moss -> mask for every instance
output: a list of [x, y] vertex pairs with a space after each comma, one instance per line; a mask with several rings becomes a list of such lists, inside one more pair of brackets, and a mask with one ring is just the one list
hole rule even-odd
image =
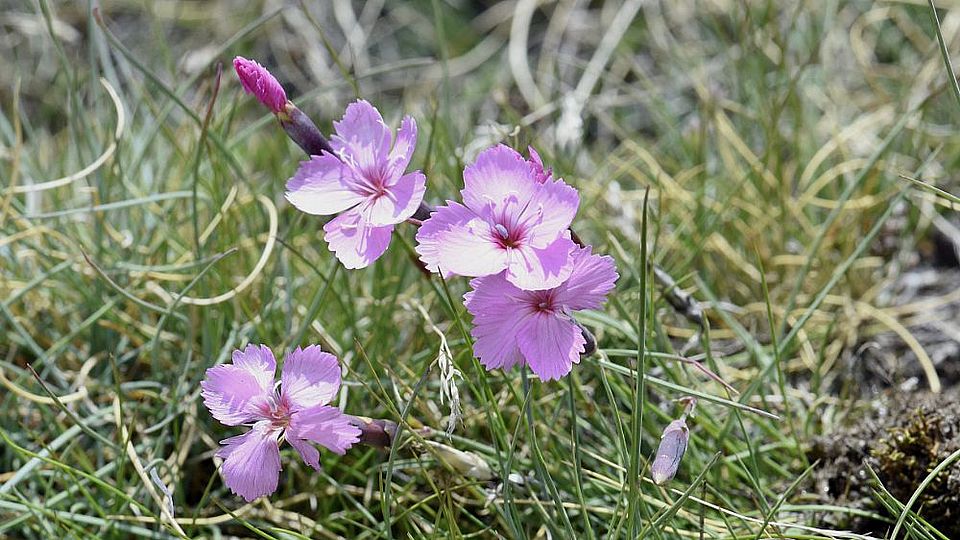
[[[920, 484], [938, 464], [960, 447], [960, 404], [957, 391], [947, 395], [917, 394], [904, 398], [863, 417], [851, 425], [817, 441], [810, 456], [821, 460], [825, 464], [819, 469], [817, 479], [822, 497], [832, 504], [886, 514], [874, 496], [864, 463], [874, 469], [886, 489], [902, 503], [906, 503]], [[931, 481], [912, 508], [950, 538], [960, 538], [960, 464], [954, 464]], [[836, 523], [863, 532], [883, 530], [888, 524], [860, 517]]]

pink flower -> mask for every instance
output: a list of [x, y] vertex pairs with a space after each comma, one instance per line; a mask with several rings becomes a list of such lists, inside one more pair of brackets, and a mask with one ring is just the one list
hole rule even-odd
[[529, 291], [520, 289], [508, 281], [503, 274], [477, 278], [471, 281], [472, 290], [464, 296], [468, 310], [473, 316], [474, 353], [487, 369], [509, 369], [516, 365], [527, 365], [543, 380], [557, 379], [568, 374], [574, 364], [578, 363], [586, 341], [579, 326], [571, 317], [571, 313], [578, 310], [600, 308], [618, 277], [613, 260], [607, 256], [593, 255], [589, 247], [575, 249], [572, 254], [572, 270], [567, 280], [558, 286], [547, 290]]
[[348, 105], [343, 120], [334, 123], [336, 133], [330, 141], [337, 156], [328, 154], [314, 155], [310, 160], [302, 162], [296, 174], [288, 181], [286, 199], [302, 212], [318, 215], [341, 214], [323, 227], [329, 248], [347, 268], [361, 268], [367, 266], [382, 255], [388, 246], [394, 226], [412, 216], [419, 206], [425, 191], [425, 176], [419, 171], [404, 174], [415, 148], [417, 133], [416, 122], [410, 117], [404, 117], [394, 142], [391, 129], [384, 123], [378, 110], [363, 99]]
[[538, 290], [556, 287], [570, 275], [572, 264], [569, 254], [575, 247], [567, 230], [578, 208], [579, 198], [577, 191], [560, 180], [553, 180], [544, 174], [542, 166], [525, 160], [515, 150], [503, 145], [499, 145], [482, 152], [464, 172], [463, 204], [449, 201], [446, 206], [439, 207], [417, 232], [417, 250], [428, 269], [447, 275], [486, 276], [506, 271], [506, 280], [524, 290]]
[[222, 473], [226, 485], [236, 494], [249, 501], [274, 492], [278, 485], [280, 466], [279, 445], [284, 438], [293, 446], [308, 465], [319, 471], [319, 451], [312, 445], [317, 444], [341, 455], [359, 439], [360, 432], [339, 409], [328, 405], [340, 387], [340, 366], [335, 356], [321, 351], [317, 345], [295, 350], [287, 356], [283, 366], [279, 391], [275, 383], [276, 361], [269, 347], [249, 345], [243, 350], [234, 350], [232, 357], [233, 362], [208, 369], [201, 385], [204, 403], [215, 419], [228, 426], [251, 425], [252, 429], [244, 434], [223, 440], [215, 456], [223, 458]]
[[246, 93], [252, 94], [275, 114], [282, 113], [287, 102], [287, 97], [281, 85], [265, 68], [255, 61], [238, 56], [233, 59], [234, 68]]

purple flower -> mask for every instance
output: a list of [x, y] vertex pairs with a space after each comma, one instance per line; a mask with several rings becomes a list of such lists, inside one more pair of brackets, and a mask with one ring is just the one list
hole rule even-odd
[[524, 290], [538, 290], [556, 287], [569, 276], [572, 268], [570, 253], [575, 247], [567, 230], [577, 211], [579, 200], [577, 191], [560, 180], [553, 180], [544, 175], [543, 166], [525, 160], [515, 150], [503, 145], [499, 145], [482, 152], [464, 172], [463, 204], [448, 201], [446, 206], [439, 207], [423, 224], [416, 235], [420, 257], [430, 271], [440, 271], [443, 275], [486, 276], [506, 271], [506, 280]]
[[233, 59], [234, 68], [246, 93], [252, 94], [275, 114], [283, 112], [288, 99], [281, 85], [265, 68], [255, 61], [238, 56]]
[[681, 418], [672, 421], [663, 431], [655, 459], [651, 466], [651, 475], [655, 484], [660, 485], [668, 481], [674, 477], [687, 447], [689, 436], [689, 430], [685, 422], [686, 413]]
[[568, 374], [574, 364], [579, 362], [585, 342], [581, 329], [571, 317], [571, 312], [584, 309], [595, 309], [601, 306], [618, 277], [613, 260], [607, 256], [593, 255], [588, 248], [575, 248], [571, 255], [572, 270], [567, 280], [553, 289], [532, 291], [523, 290], [508, 282], [503, 273], [474, 279], [470, 282], [473, 289], [464, 296], [468, 311], [473, 315], [474, 325], [471, 334], [475, 338], [474, 353], [487, 369], [501, 368], [509, 369], [516, 365], [527, 365], [543, 380], [557, 379]]
[[244, 434], [223, 440], [215, 456], [223, 458], [222, 474], [226, 484], [234, 493], [249, 501], [274, 492], [278, 485], [280, 466], [279, 445], [284, 438], [293, 446], [308, 465], [319, 470], [319, 453], [315, 443], [341, 455], [360, 438], [360, 430], [339, 409], [328, 405], [340, 387], [340, 366], [335, 356], [324, 352], [316, 345], [296, 349], [287, 356], [283, 365], [279, 391], [275, 383], [276, 361], [269, 347], [249, 345], [243, 350], [234, 350], [232, 357], [233, 362], [208, 369], [201, 385], [204, 403], [215, 419], [228, 426], [251, 425], [252, 429]]
[[362, 99], [348, 105], [343, 120], [334, 123], [336, 133], [330, 141], [336, 155], [326, 154], [312, 156], [310, 160], [302, 162], [296, 174], [288, 181], [286, 199], [302, 212], [318, 215], [341, 214], [323, 226], [328, 247], [346, 267], [352, 269], [366, 267], [382, 255], [388, 246], [394, 226], [412, 216], [419, 206], [425, 191], [425, 177], [419, 170], [404, 174], [416, 146], [417, 129], [415, 121], [408, 116], [403, 119], [394, 142], [392, 131], [384, 122], [378, 110]]

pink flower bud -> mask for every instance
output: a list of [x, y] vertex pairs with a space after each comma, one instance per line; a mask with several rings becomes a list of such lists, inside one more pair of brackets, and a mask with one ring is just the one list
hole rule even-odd
[[689, 436], [689, 431], [684, 416], [679, 419], [672, 421], [663, 432], [654, 462], [651, 466], [651, 475], [655, 484], [660, 485], [668, 481], [674, 477], [687, 447]]
[[275, 115], [284, 111], [287, 100], [285, 92], [277, 80], [265, 68], [255, 61], [238, 56], [232, 61], [236, 71], [243, 87], [246, 92], [255, 96], [260, 102], [271, 110]]

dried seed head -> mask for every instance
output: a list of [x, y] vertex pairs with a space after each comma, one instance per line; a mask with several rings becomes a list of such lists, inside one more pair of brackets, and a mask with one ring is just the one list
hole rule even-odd
[[696, 406], [698, 402], [697, 398], [692, 396], [687, 396], [677, 399], [676, 401], [684, 406], [683, 417], [695, 417], [694, 413]]
[[492, 470], [485, 460], [475, 453], [460, 450], [448, 445], [429, 440], [424, 442], [433, 448], [437, 455], [451, 467], [459, 473], [467, 477], [485, 481], [494, 478], [494, 474]]
[[686, 424], [685, 416], [673, 421], [664, 429], [654, 462], [651, 466], [651, 475], [655, 484], [660, 485], [668, 481], [674, 477], [687, 447], [689, 436], [689, 430]]

